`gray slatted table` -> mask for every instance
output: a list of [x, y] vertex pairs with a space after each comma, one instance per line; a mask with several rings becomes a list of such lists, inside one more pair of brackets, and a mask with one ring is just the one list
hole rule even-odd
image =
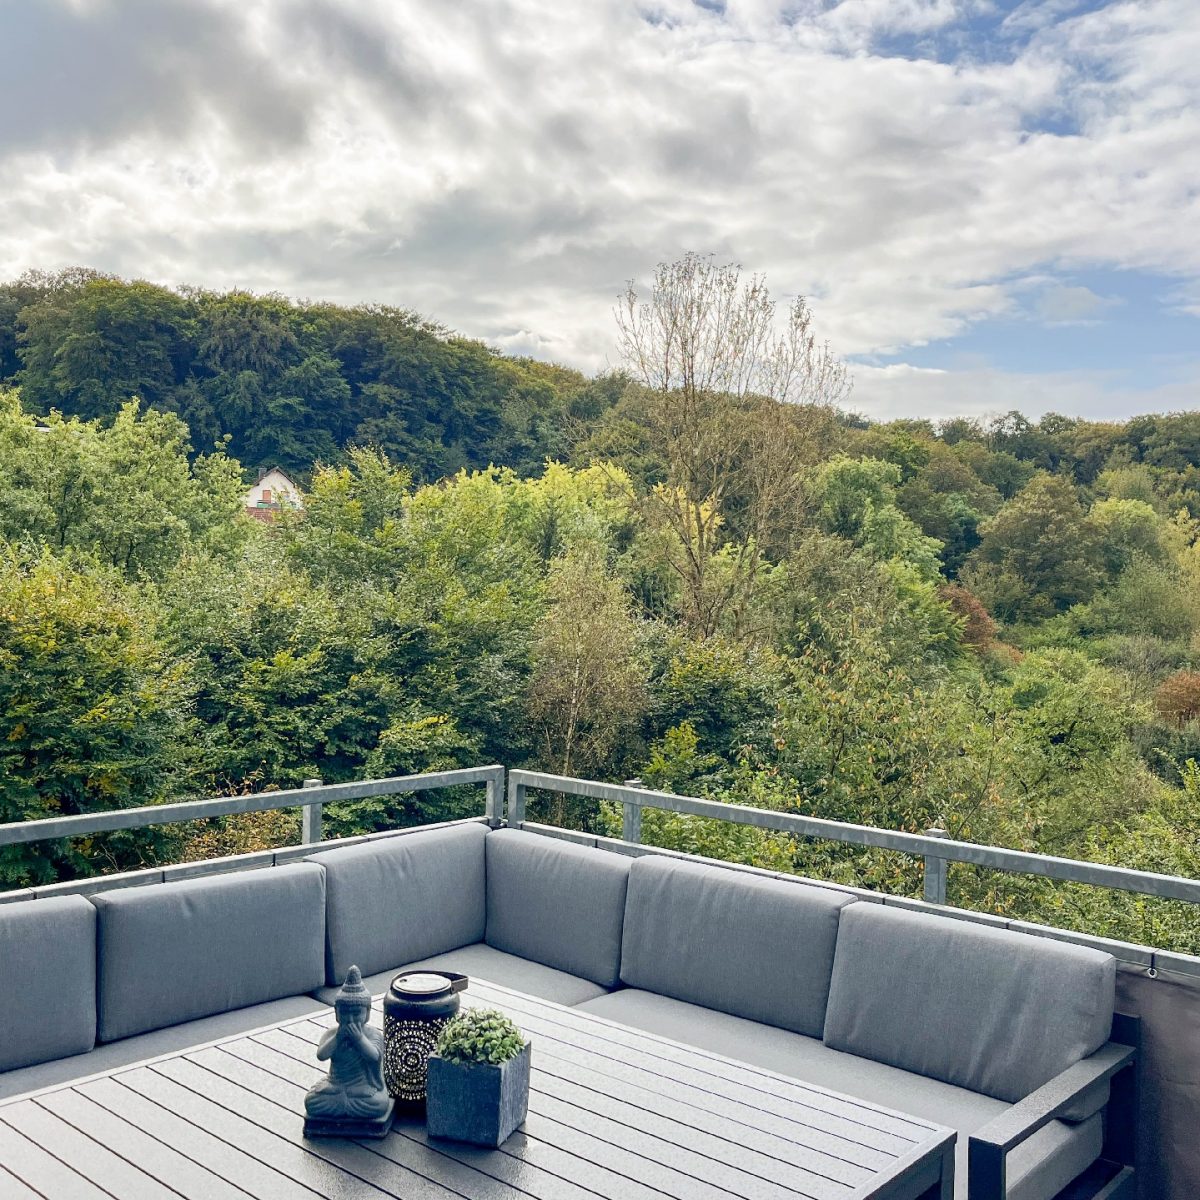
[[[402, 1119], [384, 1141], [302, 1140], [301, 1119], [304, 1091], [324, 1074], [315, 1061], [315, 1043], [334, 1015], [300, 1019], [121, 1069], [0, 1104], [0, 1196], [17, 1200], [156, 1200], [311, 1200], [456, 1200], [594, 1200], [598, 1196], [630, 1200], [792, 1200], [949, 1200], [953, 1192], [953, 1131], [509, 990], [475, 980], [464, 998], [469, 1004], [502, 1008], [533, 1038], [533, 1080], [528, 1121], [498, 1152], [428, 1140], [420, 1122]], [[382, 1024], [378, 1001], [371, 1020]]]

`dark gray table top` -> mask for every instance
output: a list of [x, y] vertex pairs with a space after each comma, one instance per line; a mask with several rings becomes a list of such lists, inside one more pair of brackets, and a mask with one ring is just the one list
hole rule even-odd
[[[155, 1200], [262, 1200], [324, 1197], [330, 1200], [524, 1200], [592, 1200], [596, 1199], [769, 1200], [904, 1200], [941, 1195], [940, 1170], [952, 1158], [953, 1134], [942, 1127], [480, 981], [473, 981], [464, 1001], [507, 1011], [533, 1041], [533, 1078], [528, 1121], [498, 1152], [428, 1140], [420, 1123], [404, 1120], [382, 1141], [303, 1140], [301, 1132], [304, 1093], [323, 1073], [314, 1056], [316, 1040], [333, 1021], [332, 1011], [119, 1069], [0, 1106], [0, 1195], [7, 1200]], [[371, 1020], [381, 1025], [378, 1001]]]

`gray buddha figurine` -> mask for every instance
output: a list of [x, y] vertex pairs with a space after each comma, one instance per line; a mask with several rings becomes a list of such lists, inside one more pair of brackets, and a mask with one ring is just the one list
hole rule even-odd
[[338, 1025], [323, 1034], [317, 1048], [317, 1060], [331, 1062], [328, 1078], [310, 1088], [305, 1101], [304, 1136], [384, 1137], [390, 1131], [394, 1104], [384, 1084], [382, 1071], [383, 1034], [368, 1024], [372, 1001], [357, 966], [352, 966], [334, 1004]]

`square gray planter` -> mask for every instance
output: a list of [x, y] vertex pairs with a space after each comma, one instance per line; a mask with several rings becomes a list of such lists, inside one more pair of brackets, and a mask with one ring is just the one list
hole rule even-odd
[[427, 1132], [431, 1136], [492, 1147], [500, 1146], [527, 1116], [532, 1046], [527, 1041], [521, 1052], [503, 1065], [450, 1063], [435, 1053], [429, 1056], [426, 1117]]

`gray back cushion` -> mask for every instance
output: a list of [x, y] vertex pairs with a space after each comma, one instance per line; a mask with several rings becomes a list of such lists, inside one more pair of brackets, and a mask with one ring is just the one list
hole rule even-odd
[[84, 897], [68, 897], [22, 901], [0, 905], [0, 1071], [85, 1052], [94, 1048], [96, 1029], [96, 912]]
[[1014, 1103], [1106, 1042], [1114, 1009], [1115, 959], [1095, 950], [975, 924], [861, 903], [843, 913], [824, 1033], [826, 1045]]
[[342, 983], [351, 964], [359, 966], [364, 977], [483, 940], [486, 918], [484, 848], [488, 828], [478, 822], [453, 827], [412, 833], [319, 853], [308, 859], [325, 867], [327, 892], [326, 982], [331, 986]]
[[296, 864], [112, 891], [92, 896], [99, 922], [99, 1041], [106, 1042], [193, 1019], [310, 991], [323, 981], [324, 915], [324, 872], [314, 865]]
[[813, 1036], [822, 1034], [840, 912], [853, 899], [834, 891], [654, 856], [636, 859], [631, 866], [623, 934], [621, 980], [628, 985]]
[[619, 982], [622, 932], [630, 860], [611, 852], [578, 846], [547, 836], [512, 830], [497, 830], [486, 838], [487, 943], [495, 948], [576, 975], [604, 987], [613, 987]]

